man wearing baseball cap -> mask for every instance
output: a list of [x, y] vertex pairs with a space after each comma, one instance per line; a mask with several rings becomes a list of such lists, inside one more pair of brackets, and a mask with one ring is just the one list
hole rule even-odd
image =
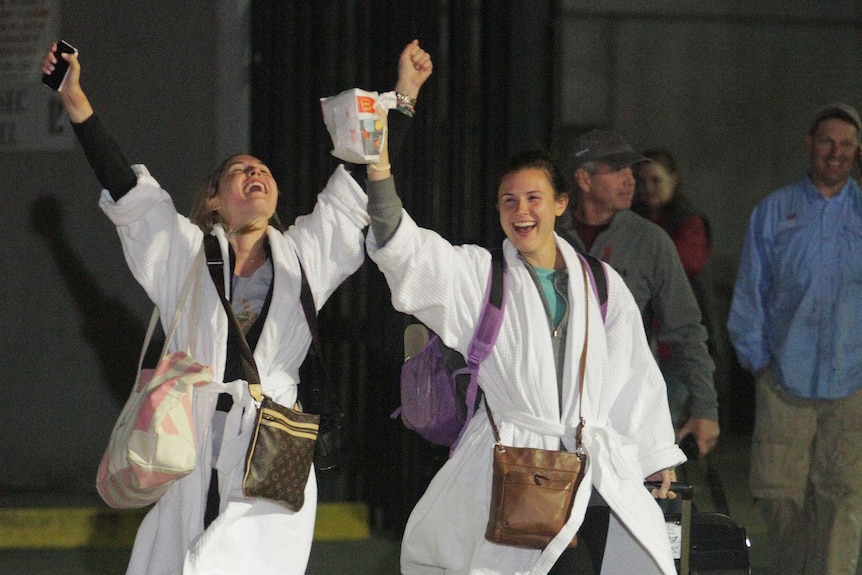
[[754, 208], [742, 250], [728, 323], [730, 336], [741, 365], [756, 375], [756, 417], [751, 454], [751, 489], [766, 520], [773, 574], [855, 574], [862, 535], [862, 273], [862, 191], [853, 177], [858, 160], [862, 125], [858, 112], [844, 103], [832, 103], [814, 112], [804, 142], [810, 163], [807, 176], [768, 195]]
[[557, 230], [579, 249], [608, 263], [621, 275], [639, 306], [647, 334], [652, 343], [659, 341], [669, 346], [673, 370], [681, 376], [690, 394], [687, 410], [687, 419], [677, 431], [677, 441], [691, 434], [696, 439], [699, 456], [705, 456], [715, 445], [719, 435], [717, 396], [713, 382], [714, 363], [706, 346], [707, 332], [701, 320], [701, 312], [672, 240], [661, 227], [630, 211], [635, 185], [632, 166], [650, 160], [634, 150], [623, 137], [611, 131], [593, 130], [577, 138], [571, 158], [574, 184], [579, 200], [567, 229]]

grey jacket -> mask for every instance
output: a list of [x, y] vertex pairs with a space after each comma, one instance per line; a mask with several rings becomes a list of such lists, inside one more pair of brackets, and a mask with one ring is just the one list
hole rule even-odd
[[[607, 229], [598, 234], [588, 253], [611, 265], [622, 277], [633, 295], [642, 315], [646, 332], [651, 341], [657, 340], [671, 347], [670, 363], [676, 373], [682, 374], [690, 393], [689, 417], [718, 419], [717, 396], [713, 381], [714, 363], [706, 346], [707, 332], [701, 320], [701, 312], [672, 240], [662, 228], [628, 210], [616, 214]], [[584, 245], [573, 228], [557, 230], [580, 251], [584, 251]], [[653, 319], [658, 317], [658, 332], [653, 334]]]

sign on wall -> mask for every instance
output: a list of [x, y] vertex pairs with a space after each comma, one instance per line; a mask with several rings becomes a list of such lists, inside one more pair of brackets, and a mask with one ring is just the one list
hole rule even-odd
[[74, 139], [59, 97], [42, 83], [39, 67], [42, 56], [52, 41], [56, 40], [59, 28], [59, 0], [0, 0], [0, 151], [70, 149], [73, 145]]

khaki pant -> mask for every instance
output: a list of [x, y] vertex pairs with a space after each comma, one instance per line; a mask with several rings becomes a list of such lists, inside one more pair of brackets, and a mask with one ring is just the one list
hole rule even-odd
[[751, 452], [751, 488], [765, 517], [771, 559], [770, 572], [774, 575], [855, 575], [862, 536], [862, 390], [840, 400], [809, 400], [792, 396], [777, 385], [771, 371], [767, 371], [756, 379], [756, 419]]

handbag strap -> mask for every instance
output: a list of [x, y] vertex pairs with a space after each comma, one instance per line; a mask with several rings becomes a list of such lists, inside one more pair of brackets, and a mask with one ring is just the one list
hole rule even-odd
[[207, 266], [226, 313], [230, 327], [235, 332], [240, 352], [241, 363], [246, 376], [249, 391], [251, 395], [258, 404], [263, 401], [263, 391], [257, 366], [250, 348], [238, 320], [230, 303], [226, 298], [224, 282], [224, 262], [222, 258], [221, 250], [217, 237], [210, 235], [204, 235], [204, 243]]
[[[582, 433], [585, 423], [582, 412], [586, 362], [587, 354], [587, 348], [589, 329], [589, 290], [586, 265], [580, 258], [581, 266], [584, 283], [585, 303], [585, 332], [584, 341], [579, 362], [579, 394], [578, 398], [579, 406], [579, 420], [576, 432], [576, 442], [577, 450], [580, 451], [582, 444]], [[496, 444], [500, 444], [501, 440], [498, 429], [485, 396], [485, 407], [494, 435]]]
[[[316, 356], [317, 361], [312, 361], [312, 367], [315, 371], [315, 376], [310, 378], [311, 404], [305, 407], [313, 408], [316, 413], [338, 416], [340, 408], [334, 406], [335, 393], [323, 356], [323, 351], [319, 337], [319, 325], [315, 305], [309, 283], [302, 262], [297, 258], [300, 267], [301, 279], [300, 301], [311, 334], [313, 351]], [[323, 388], [319, 385], [322, 380]]]
[[[202, 258], [203, 251], [199, 250], [189, 267], [169, 326], [165, 333], [165, 338], [160, 357], [165, 356], [172, 340], [188, 296], [197, 282], [197, 267]], [[151, 315], [138, 363], [138, 377], [142, 369], [143, 362], [150, 344], [160, 317], [160, 310], [156, 305]], [[192, 305], [191, 311], [195, 325], [197, 317], [197, 305]], [[199, 291], [195, 288], [195, 299], [193, 304], [197, 302]]]
[[[241, 357], [241, 361], [246, 377], [250, 393], [257, 403], [263, 400], [262, 386], [257, 366], [250, 348], [233, 309], [226, 297], [224, 283], [224, 263], [217, 237], [210, 235], [204, 237], [207, 265], [223, 306], [227, 314], [229, 324], [236, 334]], [[323, 381], [327, 388], [326, 392], [331, 393], [330, 382], [322, 361], [321, 349], [319, 342], [317, 317], [313, 298], [305, 271], [300, 260], [301, 285], [300, 300], [311, 333], [312, 341], [315, 351], [321, 359], [321, 369], [324, 373]], [[314, 391], [319, 392], [316, 383]]]

